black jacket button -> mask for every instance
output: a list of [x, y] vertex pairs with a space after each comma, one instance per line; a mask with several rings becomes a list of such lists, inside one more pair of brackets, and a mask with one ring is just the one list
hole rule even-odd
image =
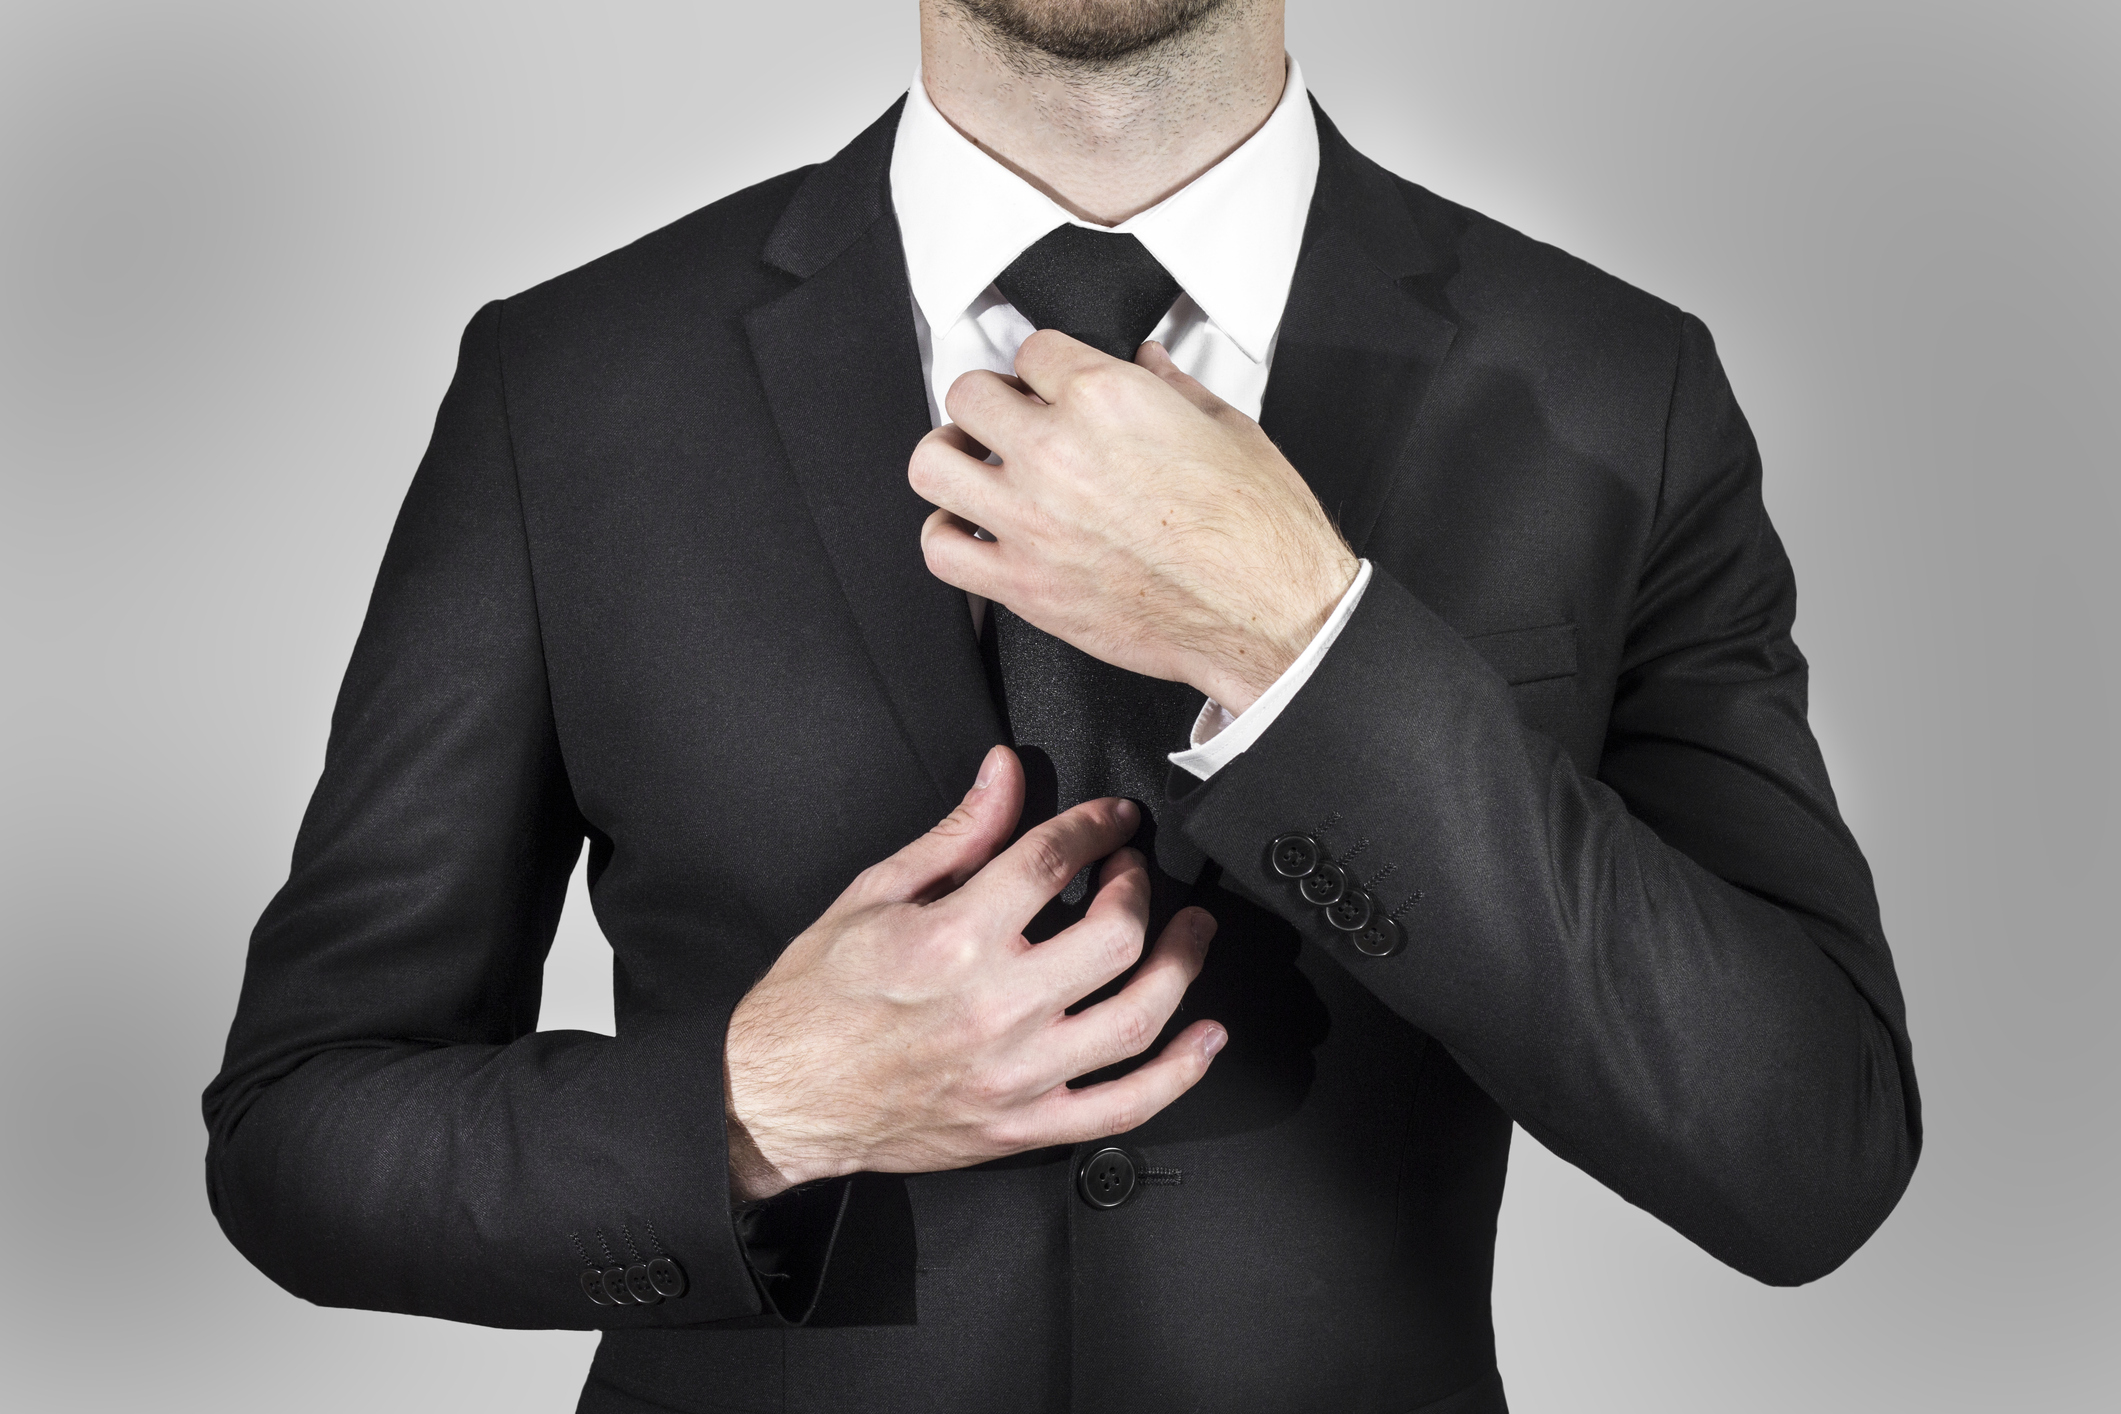
[[1335, 929], [1350, 933], [1359, 933], [1371, 922], [1373, 911], [1371, 897], [1360, 888], [1350, 887], [1334, 902], [1324, 909], [1327, 921]]
[[683, 1271], [675, 1261], [667, 1257], [659, 1257], [646, 1264], [646, 1272], [648, 1279], [656, 1293], [665, 1298], [674, 1299], [683, 1295], [686, 1289], [686, 1281]]
[[626, 1269], [626, 1283], [628, 1290], [639, 1304], [648, 1305], [658, 1304], [662, 1298], [652, 1282], [646, 1264], [637, 1264]]
[[1083, 1200], [1094, 1209], [1113, 1209], [1126, 1202], [1136, 1190], [1139, 1180], [1136, 1166], [1126, 1151], [1116, 1147], [1106, 1147], [1090, 1155], [1078, 1173], [1078, 1190]]
[[1393, 955], [1405, 945], [1404, 932], [1392, 918], [1379, 914], [1372, 917], [1363, 928], [1353, 933], [1352, 940], [1358, 951], [1368, 956], [1381, 958]]
[[603, 1270], [601, 1277], [601, 1283], [606, 1294], [612, 1304], [622, 1306], [636, 1304], [636, 1300], [627, 1286], [625, 1267], [614, 1266]]
[[1332, 905], [1340, 899], [1348, 888], [1347, 872], [1335, 863], [1320, 861], [1312, 872], [1299, 881], [1299, 890], [1306, 901], [1319, 906]]
[[1276, 874], [1293, 879], [1305, 877], [1317, 866], [1321, 857], [1319, 845], [1312, 837], [1302, 834], [1288, 834], [1275, 839], [1269, 850], [1270, 865]]
[[583, 1292], [596, 1304], [606, 1306], [613, 1304], [610, 1297], [604, 1291], [601, 1272], [595, 1269], [587, 1269], [580, 1274], [580, 1282]]

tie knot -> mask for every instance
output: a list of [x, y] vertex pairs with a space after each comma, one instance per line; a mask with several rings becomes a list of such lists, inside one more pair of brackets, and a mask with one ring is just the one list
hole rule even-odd
[[1055, 329], [1127, 362], [1180, 295], [1182, 289], [1134, 235], [1063, 224], [1029, 247], [996, 278], [996, 287], [1035, 327]]

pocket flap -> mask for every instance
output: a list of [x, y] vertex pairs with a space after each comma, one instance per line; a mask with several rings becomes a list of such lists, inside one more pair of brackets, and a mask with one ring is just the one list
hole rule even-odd
[[1501, 631], [1470, 637], [1466, 640], [1510, 686], [1569, 676], [1578, 671], [1576, 624], [1561, 623], [1545, 626]]

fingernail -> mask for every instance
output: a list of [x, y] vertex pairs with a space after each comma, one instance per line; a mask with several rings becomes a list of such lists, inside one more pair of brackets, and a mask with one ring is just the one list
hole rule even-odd
[[990, 749], [983, 761], [972, 788], [976, 791], [988, 788], [998, 771], [1001, 754], [1001, 747], [997, 746]]
[[1140, 811], [1138, 805], [1131, 799], [1121, 798], [1116, 806], [1115, 813], [1119, 823], [1130, 827], [1138, 823]]
[[1219, 922], [1211, 915], [1203, 911], [1196, 915], [1193, 927], [1195, 938], [1204, 949], [1213, 939], [1219, 928]]
[[1203, 1039], [1202, 1048], [1205, 1059], [1212, 1059], [1224, 1046], [1228, 1039], [1228, 1033], [1219, 1027], [1211, 1030]]

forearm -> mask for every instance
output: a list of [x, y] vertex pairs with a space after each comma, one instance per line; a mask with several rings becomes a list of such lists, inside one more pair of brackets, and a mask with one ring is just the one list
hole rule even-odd
[[[1837, 1265], [1882, 1219], [1906, 1182], [1915, 1151], [1893, 1032], [1829, 950], [1873, 942], [1835, 936], [1862, 927], [1863, 899], [1807, 916], [1716, 876], [1633, 816], [1614, 789], [1584, 776], [1555, 744], [1522, 727], [1506, 686], [1452, 631], [1396, 583], [1380, 574], [1335, 649], [1281, 719], [1242, 757], [1186, 798], [1184, 829], [1234, 881], [1335, 953], [1392, 1008], [1443, 1043], [1506, 1110], [1549, 1145], [1737, 1267], [1769, 1281], [1805, 1280]], [[1365, 958], [1267, 865], [1268, 841], [1336, 817], [1323, 842], [1373, 885], [1377, 909], [1396, 913], [1409, 941], [1396, 957]], [[1755, 825], [1771, 831], [1788, 822], [1766, 814]]]
[[[491, 305], [470, 323], [428, 453], [407, 493], [335, 711], [325, 768], [296, 843], [289, 880], [256, 929], [223, 1070], [206, 1094], [209, 1192], [229, 1237], [269, 1275], [308, 1299], [507, 1325], [673, 1324], [757, 1310], [730, 1226], [721, 1120], [721, 1014], [709, 1004], [681, 1023], [671, 1010], [632, 1022], [623, 1038], [536, 1032], [542, 966], [585, 832], [555, 725], [501, 375], [502, 307]], [[685, 1295], [650, 1306], [598, 1306], [580, 1281], [591, 1266], [636, 1265], [627, 1239], [652, 1254], [648, 1223], [689, 1278]]]
[[[383, 1309], [510, 1327], [668, 1326], [754, 1315], [760, 1308], [729, 1217], [720, 1117], [719, 1018], [620, 1039], [571, 1032], [537, 1033], [500, 1045], [377, 1042], [324, 1049], [276, 1080], [231, 1088], [216, 1096], [208, 1169], [214, 1210], [235, 1246], [289, 1291], [320, 1304]], [[584, 1270], [643, 1264], [661, 1255], [683, 1271], [684, 1294], [648, 1305], [602, 1306], [584, 1294]]]

